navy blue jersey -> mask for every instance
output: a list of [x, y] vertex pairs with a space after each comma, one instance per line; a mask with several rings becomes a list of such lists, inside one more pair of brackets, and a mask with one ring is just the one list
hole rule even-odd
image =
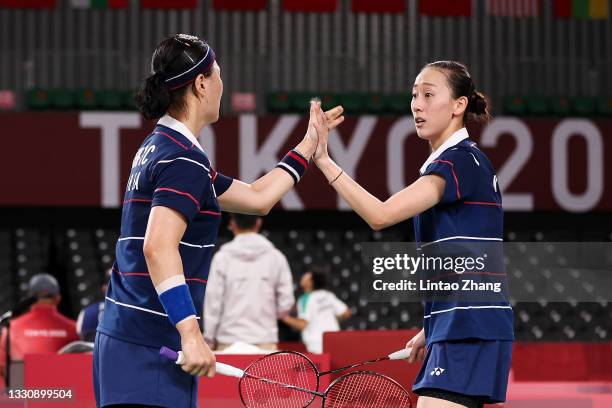
[[[473, 273], [468, 277], [472, 281], [493, 277], [505, 283], [506, 279], [502, 261], [503, 223], [502, 199], [494, 170], [489, 160], [468, 137], [467, 129], [461, 128], [430, 156], [421, 169], [421, 175], [437, 174], [445, 179], [445, 190], [439, 203], [414, 218], [416, 245], [422, 250], [433, 244], [440, 247], [456, 245], [447, 243], [468, 242], [467, 248], [472, 247], [476, 255], [479, 245], [495, 246], [496, 260], [490, 259], [494, 270]], [[425, 302], [424, 328], [428, 344], [439, 341], [472, 338], [488, 340], [513, 340], [513, 313], [504, 291], [486, 299], [470, 300], [469, 294], [453, 300], [446, 298], [440, 301], [429, 299]], [[455, 278], [461, 276], [453, 274]]]
[[179, 348], [180, 342], [179, 334], [168, 318], [157, 294], [148, 271], [143, 252], [144, 237], [151, 208], [155, 206], [168, 207], [182, 214], [188, 224], [186, 231], [180, 242], [179, 249], [185, 277], [201, 324], [201, 314], [209, 268], [221, 219], [221, 215], [217, 197], [227, 190], [232, 183], [232, 179], [215, 172], [205, 154], [187, 127], [166, 115], [158, 123], [154, 130], [144, 141], [135, 156], [126, 189], [122, 212], [121, 231], [116, 247], [116, 259], [107, 292], [104, 316], [97, 330], [108, 335], [138, 344], [159, 347], [163, 345]]

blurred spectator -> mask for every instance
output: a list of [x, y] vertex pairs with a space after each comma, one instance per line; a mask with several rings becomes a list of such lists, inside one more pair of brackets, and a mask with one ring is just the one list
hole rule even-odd
[[327, 289], [327, 273], [320, 268], [312, 267], [309, 272], [304, 273], [300, 281], [300, 285], [305, 293], [299, 297], [297, 305], [298, 317], [287, 316], [281, 320], [294, 329], [301, 331], [302, 339], [308, 351], [312, 353], [323, 353], [323, 333], [336, 331], [340, 330], [339, 321], [350, 317], [351, 313], [346, 304], [337, 298], [335, 294]]
[[108, 269], [105, 275], [104, 281], [101, 287], [102, 301], [97, 302], [90, 305], [85, 308], [79, 313], [76, 324], [76, 329], [80, 339], [84, 341], [92, 342], [94, 341], [99, 320], [101, 319], [104, 312], [104, 306], [105, 302], [104, 299], [106, 292], [112, 269]]
[[[57, 280], [49, 274], [36, 274], [29, 280], [29, 295], [34, 297], [38, 300], [32, 306], [30, 311], [21, 316], [14, 319], [10, 322], [10, 356], [11, 362], [23, 361], [24, 355], [32, 353], [54, 353], [67, 344], [78, 339], [74, 321], [58, 313], [57, 306], [61, 300], [60, 290]], [[0, 344], [0, 374], [4, 383], [6, 365], [6, 329], [3, 329]]]
[[293, 284], [290, 268], [286, 258], [271, 242], [259, 233], [262, 223], [261, 217], [246, 215], [232, 214], [229, 223], [229, 228], [234, 234], [234, 239], [221, 247], [212, 260], [206, 291], [204, 311], [204, 337], [218, 350], [223, 350], [236, 342], [245, 342], [266, 350], [275, 350], [278, 342], [278, 319], [284, 317], [294, 305]]

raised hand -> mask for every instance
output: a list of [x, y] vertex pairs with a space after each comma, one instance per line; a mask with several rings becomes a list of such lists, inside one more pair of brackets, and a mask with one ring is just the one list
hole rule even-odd
[[302, 141], [296, 146], [296, 150], [305, 157], [309, 160], [313, 158], [318, 145], [318, 140], [319, 140], [317, 132], [313, 125], [315, 118], [315, 109], [317, 102], [313, 100], [310, 104], [310, 115], [308, 127], [305, 135]]
[[313, 102], [311, 105], [311, 115], [309, 127], [313, 127], [316, 131], [318, 138], [318, 143], [317, 148], [313, 157], [316, 163], [320, 160], [328, 157], [327, 144], [330, 131], [334, 129], [344, 121], [343, 110], [342, 106], [338, 106], [325, 112], [322, 111], [320, 102]]
[[[330, 131], [334, 129], [341, 124], [344, 120], [344, 116], [342, 116], [343, 112], [344, 112], [343, 107], [339, 105], [329, 110], [324, 112], [324, 115], [327, 120], [328, 130]], [[319, 106], [320, 109], [320, 103]]]

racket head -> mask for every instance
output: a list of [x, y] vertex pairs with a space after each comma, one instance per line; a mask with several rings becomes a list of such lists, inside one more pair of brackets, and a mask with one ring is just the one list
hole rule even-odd
[[314, 391], [318, 391], [319, 383], [318, 371], [314, 363], [306, 356], [300, 353], [291, 351], [279, 351], [267, 355], [249, 365], [245, 370], [245, 374], [239, 381], [239, 393], [244, 406], [250, 408], [284, 407], [291, 408], [300, 408], [309, 406], [316, 396], [306, 392], [285, 388], [279, 385], [267, 383], [249, 376], [262, 377], [282, 383], [308, 389]]
[[412, 408], [412, 402], [409, 393], [396, 381], [382, 374], [371, 371], [355, 371], [344, 375], [336, 379], [330, 384], [325, 392], [325, 396], [322, 407], [328, 408]]

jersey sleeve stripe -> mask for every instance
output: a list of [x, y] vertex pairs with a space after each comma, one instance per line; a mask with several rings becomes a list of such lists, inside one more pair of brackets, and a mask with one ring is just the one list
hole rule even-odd
[[454, 179], [456, 184], [457, 198], [459, 199], [461, 198], [460, 193], [458, 181], [456, 174], [454, 170], [454, 165], [452, 162], [444, 160], [435, 160], [432, 162], [438, 162], [450, 165], [453, 176]]
[[159, 164], [165, 164], [170, 163], [176, 160], [183, 160], [192, 163], [201, 167], [207, 172], [210, 173], [210, 169], [204, 165], [194, 160], [184, 157], [177, 157], [177, 158], [166, 160], [161, 160], [156, 163], [156, 165]]
[[124, 201], [123, 204], [126, 204], [132, 202], [138, 202], [149, 203], [153, 201], [150, 199], [143, 199], [137, 198], [133, 198]]
[[200, 204], [199, 201], [194, 198], [191, 194], [173, 189], [169, 188], [162, 187], [156, 189], [155, 192], [162, 191], [167, 191], [181, 195], [185, 196], [192, 200], [198, 208]]
[[202, 210], [204, 211], [199, 211], [199, 214], [203, 214], [217, 216], [221, 216], [221, 212], [212, 211], [206, 210]]
[[501, 207], [502, 205], [502, 204], [494, 202], [481, 202], [465, 201], [464, 204], [473, 205], [481, 205], [496, 206]]

